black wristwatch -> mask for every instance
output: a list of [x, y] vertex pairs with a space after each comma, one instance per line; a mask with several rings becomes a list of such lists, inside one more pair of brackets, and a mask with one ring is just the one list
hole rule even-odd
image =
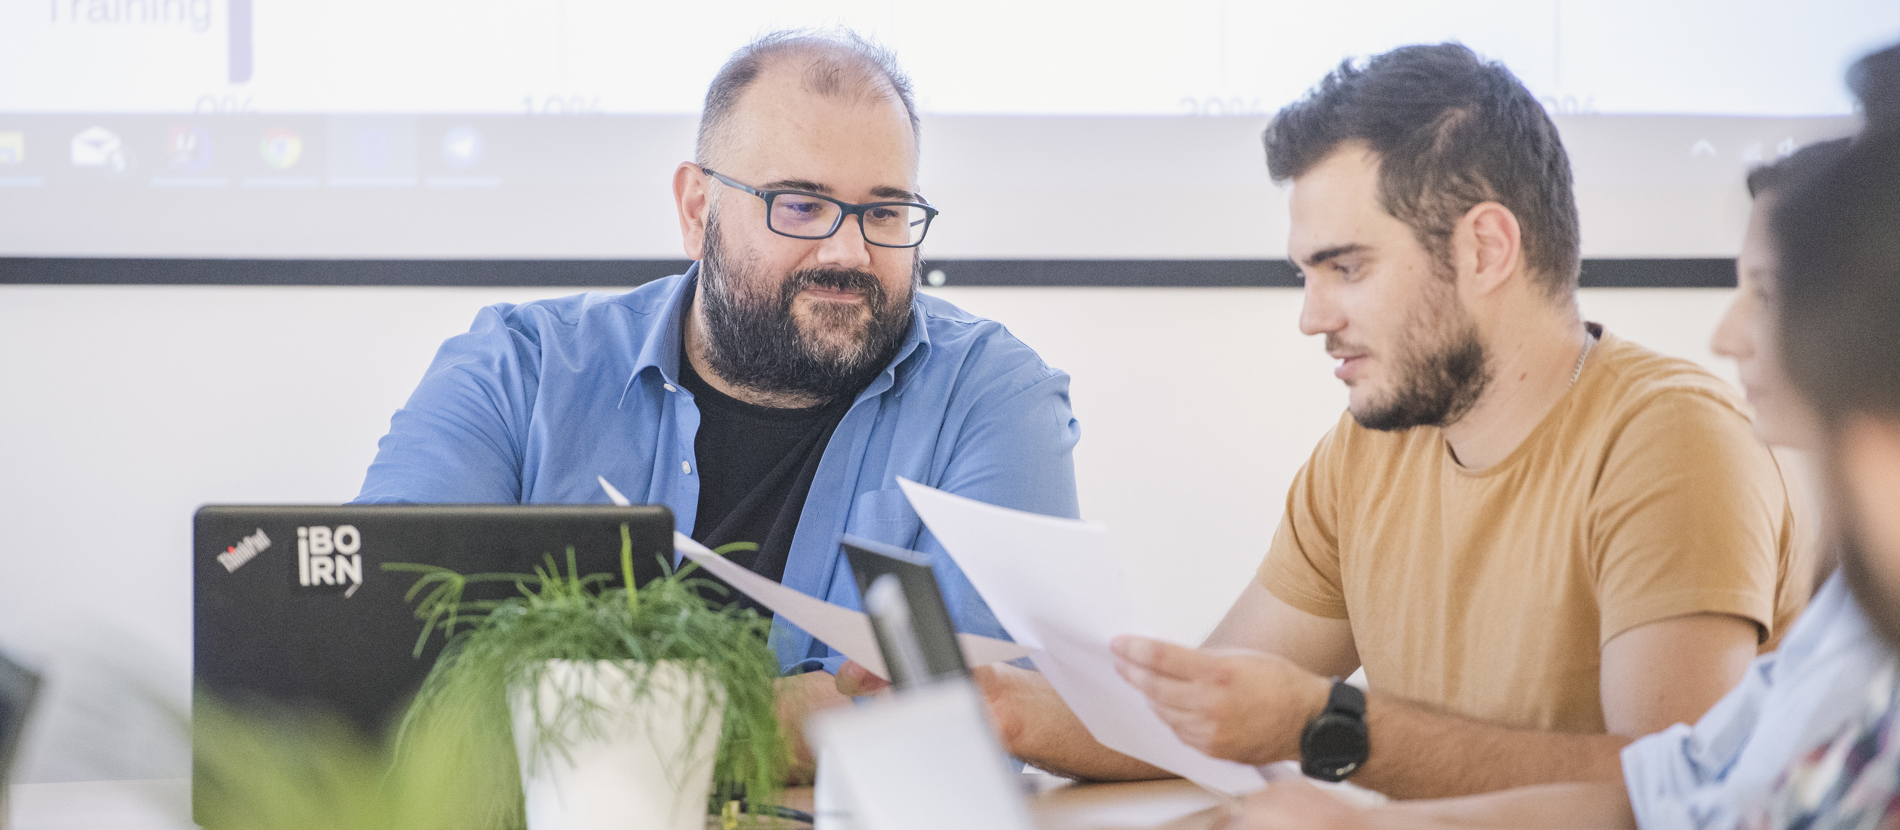
[[1332, 782], [1343, 781], [1363, 766], [1369, 754], [1369, 736], [1365, 721], [1366, 701], [1364, 692], [1334, 677], [1330, 695], [1324, 710], [1307, 723], [1301, 735], [1300, 746], [1303, 773], [1312, 778]]

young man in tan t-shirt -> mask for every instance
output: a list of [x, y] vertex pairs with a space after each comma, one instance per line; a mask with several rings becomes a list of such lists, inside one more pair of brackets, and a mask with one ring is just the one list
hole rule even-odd
[[[1622, 634], [1686, 615], [1713, 614], [1751, 623], [1756, 637], [1735, 641], [1765, 649], [1802, 608], [1802, 572], [1789, 566], [1789, 508], [1776, 468], [1728, 385], [1685, 361], [1664, 357], [1592, 326], [1597, 340], [1555, 405], [1504, 458], [1479, 470], [1458, 462], [1451, 430], [1427, 427], [1395, 432], [1366, 429], [1348, 414], [1320, 444], [1291, 487], [1285, 517], [1258, 574], [1260, 586], [1300, 613], [1348, 623], [1371, 688], [1501, 724], [1576, 733], [1601, 733], [1611, 728], [1604, 695], [1645, 689], [1602, 689], [1603, 652]], [[1626, 714], [1612, 729], [1627, 734], [1637, 718]]]
[[[1578, 227], [1568, 162], [1554, 127], [1537, 102], [1507, 70], [1453, 45], [1404, 48], [1334, 72], [1311, 95], [1277, 114], [1265, 136], [1273, 178], [1292, 182], [1289, 254], [1306, 278], [1301, 330], [1322, 335], [1350, 392], [1349, 411], [1294, 481], [1282, 523], [1258, 575], [1199, 651], [1136, 637], [1117, 640], [1118, 668], [1186, 742], [1215, 756], [1259, 765], [1294, 758], [1323, 773], [1400, 797], [1441, 796], [1543, 782], [1618, 778], [1618, 749], [1634, 737], [1700, 717], [1802, 608], [1809, 569], [1791, 560], [1790, 506], [1778, 471], [1730, 389], [1690, 363], [1662, 357], [1582, 321], [1577, 311]], [[977, 672], [1008, 749], [1038, 767], [1090, 779], [1158, 777], [1166, 773], [1100, 746], [1038, 675], [1002, 665]], [[1364, 665], [1372, 692], [1362, 698], [1335, 679]]]

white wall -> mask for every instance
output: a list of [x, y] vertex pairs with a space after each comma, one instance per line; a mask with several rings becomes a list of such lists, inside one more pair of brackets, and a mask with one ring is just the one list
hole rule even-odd
[[[0, 601], [0, 647], [32, 656], [50, 671], [52, 685], [30, 737], [20, 781], [183, 776], [189, 754], [175, 721], [190, 693], [190, 512], [207, 502], [340, 502], [353, 496], [379, 437], [443, 338], [464, 329], [479, 305], [566, 293], [548, 289], [496, 289], [0, 286]], [[1139, 552], [1123, 565], [1153, 602], [1152, 621], [1163, 633], [1192, 642], [1209, 629], [1253, 570], [1276, 523], [1286, 485], [1316, 439], [1335, 421], [1345, 398], [1318, 343], [1297, 334], [1298, 291], [1285, 289], [959, 289], [940, 290], [949, 300], [1001, 321], [1074, 378], [1074, 403], [1084, 429], [1077, 460], [1084, 513], [1126, 530]], [[1723, 290], [1585, 290], [1586, 316], [1662, 351], [1702, 361], [1727, 377], [1733, 368], [1709, 355], [1706, 342], [1729, 292]]]

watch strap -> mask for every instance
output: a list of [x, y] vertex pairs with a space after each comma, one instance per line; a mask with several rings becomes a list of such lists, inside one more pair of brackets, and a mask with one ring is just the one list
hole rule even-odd
[[1349, 715], [1363, 720], [1366, 712], [1366, 695], [1359, 689], [1335, 676], [1325, 711]]

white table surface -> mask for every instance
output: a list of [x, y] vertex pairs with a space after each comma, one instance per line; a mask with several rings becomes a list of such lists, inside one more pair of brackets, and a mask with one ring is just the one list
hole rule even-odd
[[12, 784], [8, 797], [9, 830], [194, 830], [195, 825], [190, 822], [190, 780], [186, 778], [171, 779]]
[[[10, 823], [5, 830], [196, 830], [190, 820], [190, 779], [173, 779], [14, 784], [10, 793]], [[1057, 787], [1034, 802], [1038, 825], [1059, 830], [1103, 830], [1111, 828], [1211, 827], [1209, 808], [1219, 801], [1185, 781]], [[809, 810], [809, 787], [788, 791], [788, 802]], [[787, 824], [788, 829], [805, 825]]]

